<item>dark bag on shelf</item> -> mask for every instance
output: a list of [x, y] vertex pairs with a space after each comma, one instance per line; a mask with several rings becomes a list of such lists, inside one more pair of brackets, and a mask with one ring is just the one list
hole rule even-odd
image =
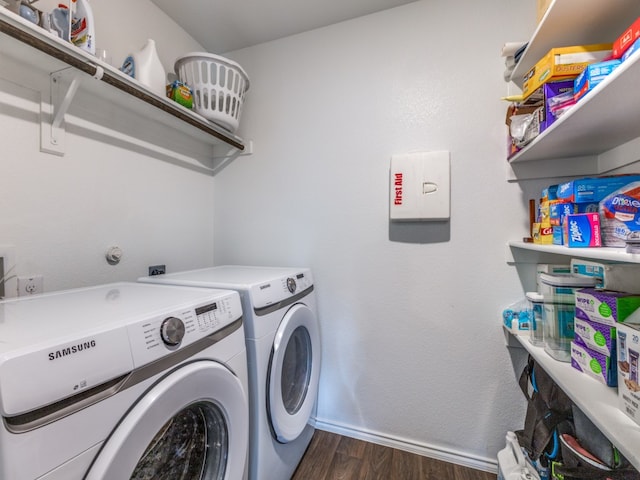
[[568, 435], [561, 435], [561, 444], [562, 464], [554, 465], [552, 471], [556, 478], [560, 478], [564, 480], [640, 480], [640, 476], [638, 472], [607, 438], [579, 408], [573, 405], [573, 415], [575, 430], [575, 437]]
[[533, 358], [529, 356], [527, 364], [524, 369], [519, 380], [519, 384], [528, 402], [524, 428], [516, 432], [520, 444], [526, 451], [532, 461], [539, 461], [543, 467], [549, 466], [549, 460], [559, 461], [561, 456], [560, 439], [560, 434], [567, 433], [573, 434], [572, 409], [572, 403], [569, 398], [543, 369], [539, 367]]

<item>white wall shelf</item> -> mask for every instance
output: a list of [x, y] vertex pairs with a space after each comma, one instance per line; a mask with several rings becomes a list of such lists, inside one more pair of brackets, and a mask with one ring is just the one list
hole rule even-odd
[[[640, 146], [640, 130], [637, 126], [640, 121], [640, 101], [640, 93], [636, 87], [640, 77], [640, 54], [635, 53], [599, 85], [550, 127], [522, 150], [509, 159], [507, 177], [509, 181], [536, 178], [601, 174], [640, 160], [638, 150], [630, 147]], [[622, 0], [610, 3], [593, 0], [554, 0], [535, 32], [513, 74], [512, 79], [517, 85], [522, 86], [522, 77], [550, 48], [573, 45], [613, 42], [640, 14], [640, 3], [632, 0]]]
[[[629, 263], [640, 263], [640, 254], [634, 254], [626, 253], [626, 248], [606, 247], [582, 248], [570, 248], [565, 246], [553, 245], [544, 245], [524, 242], [522, 241], [509, 241], [508, 246], [512, 249], [535, 252], [542, 255], [559, 255], [571, 257]], [[512, 257], [507, 259], [509, 263], [515, 262]]]
[[616, 388], [608, 387], [594, 379], [574, 369], [569, 363], [559, 362], [548, 355], [543, 348], [532, 345], [528, 340], [528, 336], [513, 335], [519, 342], [570, 398], [593, 422], [637, 469], [640, 469], [640, 426], [635, 423], [618, 408], [618, 397]]
[[[0, 41], [2, 45], [2, 54], [34, 70], [47, 79], [49, 91], [43, 97], [42, 115], [43, 141], [49, 143], [41, 145], [43, 151], [60, 155], [64, 154], [64, 117], [77, 89], [82, 89], [117, 106], [124, 112], [128, 110], [186, 135], [195, 141], [210, 146], [213, 165], [209, 170], [214, 173], [245, 150], [244, 140], [192, 111], [165, 97], [155, 94], [135, 80], [84, 51], [16, 15], [5, 8], [0, 8]], [[61, 84], [65, 78], [69, 78], [69, 85], [64, 86], [57, 101], [54, 85]]]

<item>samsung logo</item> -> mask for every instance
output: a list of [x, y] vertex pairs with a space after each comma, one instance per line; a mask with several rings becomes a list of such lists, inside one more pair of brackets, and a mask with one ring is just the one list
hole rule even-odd
[[49, 353], [48, 356], [49, 361], [51, 361], [67, 356], [78, 353], [84, 350], [87, 350], [96, 346], [96, 341], [94, 340], [89, 341], [74, 345]]
[[261, 291], [262, 290], [272, 287], [271, 286], [271, 284], [264, 284], [266, 285], [262, 285], [259, 287]]

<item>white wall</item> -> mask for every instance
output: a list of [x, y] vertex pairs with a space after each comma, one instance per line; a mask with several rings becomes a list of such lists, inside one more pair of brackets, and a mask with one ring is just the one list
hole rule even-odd
[[[72, 105], [67, 119], [66, 152], [63, 158], [39, 152], [40, 127], [38, 117], [41, 88], [47, 80], [27, 69], [18, 69], [20, 63], [10, 57], [12, 44], [3, 36], [0, 60], [0, 136], [2, 143], [0, 186], [0, 245], [14, 245], [16, 265], [13, 273], [21, 275], [43, 274], [45, 291], [122, 280], [133, 280], [147, 273], [147, 266], [162, 263], [174, 270], [194, 267], [212, 262], [213, 225], [211, 219], [213, 200], [213, 177], [181, 166], [174, 159], [150, 153], [96, 132], [106, 128], [144, 136], [159, 144], [180, 141], [179, 135], [174, 135], [143, 117], [135, 116], [107, 102], [97, 102], [81, 92]], [[121, 62], [128, 52], [140, 48], [147, 37], [157, 39], [158, 51], [167, 69], [172, 68], [173, 60], [179, 53], [202, 49], [196, 42], [147, 0], [92, 0], [96, 23], [97, 44], [113, 53], [114, 62]], [[103, 255], [110, 245], [119, 245], [124, 251], [123, 261], [117, 266], [108, 265]], [[99, 130], [88, 126], [86, 120], [99, 123]]]
[[[500, 51], [504, 42], [529, 38], [535, 23], [534, 2], [458, 0], [454, 2], [421, 1], [374, 15], [233, 53], [249, 74], [252, 84], [241, 124], [243, 135], [255, 141], [255, 155], [235, 161], [215, 178], [215, 263], [309, 265], [315, 274], [323, 341], [323, 358], [318, 416], [320, 427], [445, 457], [452, 453], [460, 463], [491, 462], [504, 443], [505, 430], [522, 427], [524, 400], [515, 382], [522, 356], [514, 355], [515, 368], [501, 332], [499, 312], [523, 295], [517, 272], [505, 263], [505, 242], [527, 234], [527, 201], [543, 185], [509, 184], [505, 181], [505, 104], [498, 99], [506, 93]], [[443, 149], [451, 151], [451, 222], [398, 225], [388, 223], [388, 163], [392, 154]]]

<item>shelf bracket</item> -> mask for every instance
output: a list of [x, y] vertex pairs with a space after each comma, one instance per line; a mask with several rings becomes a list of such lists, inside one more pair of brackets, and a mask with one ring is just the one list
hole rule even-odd
[[235, 148], [229, 148], [224, 155], [219, 155], [217, 149], [213, 156], [213, 165], [211, 169], [212, 176], [218, 173], [230, 163], [238, 157], [241, 156], [245, 156], [253, 154], [253, 141], [251, 140], [247, 142], [244, 150], [239, 150]]
[[[65, 125], [64, 120], [67, 112], [83, 79], [84, 74], [73, 68], [68, 68], [51, 73], [49, 77], [49, 86], [48, 99], [46, 93], [42, 95], [40, 120], [41, 124], [41, 151], [61, 156], [65, 154]], [[99, 66], [93, 78], [100, 79], [104, 71]]]

